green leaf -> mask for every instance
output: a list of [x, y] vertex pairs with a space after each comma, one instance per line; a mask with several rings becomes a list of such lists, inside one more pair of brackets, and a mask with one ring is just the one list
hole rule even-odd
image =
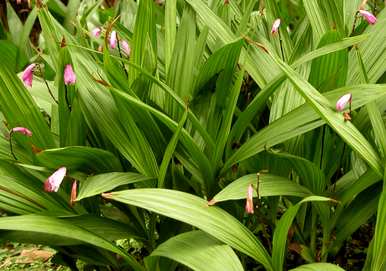
[[173, 50], [175, 42], [176, 33], [177, 7], [177, 0], [168, 0], [170, 1], [166, 1], [165, 8], [165, 46], [164, 44], [165, 64], [166, 74], [168, 73]]
[[5, 117], [9, 125], [9, 129], [18, 126], [22, 126], [27, 128], [32, 131], [33, 135], [29, 140], [36, 146], [40, 148], [47, 148], [55, 146], [54, 140], [48, 126], [38, 108], [27, 89], [23, 85], [22, 81], [14, 74], [16, 73], [10, 71], [8, 65], [0, 65], [0, 103], [1, 111]]
[[[280, 118], [261, 130], [242, 145], [226, 162], [221, 170], [221, 174], [225, 172], [231, 165], [244, 160], [270, 147], [283, 142], [294, 137], [305, 133], [323, 125], [326, 122], [313, 110], [309, 104], [305, 104]], [[325, 96], [332, 105], [343, 95], [349, 92], [351, 92], [356, 99], [353, 99], [352, 108], [354, 110], [374, 100], [380, 99], [386, 95], [386, 85], [372, 85], [360, 85], [340, 88], [326, 93]], [[347, 125], [342, 119], [340, 122]]]
[[327, 263], [311, 263], [313, 264], [309, 264], [303, 265], [294, 269], [289, 270], [292, 271], [322, 271], [320, 270], [327, 271], [343, 271], [345, 270], [339, 267], [339, 266]]
[[272, 271], [271, 260], [267, 252], [259, 240], [243, 225], [240, 222], [220, 208], [213, 206], [209, 207], [206, 201], [196, 196], [186, 193], [172, 190], [162, 189], [134, 189], [104, 194], [104, 197], [110, 199], [143, 208], [160, 214], [187, 223], [200, 229], [215, 237], [233, 248], [242, 252], [251, 257], [262, 264], [267, 270]]
[[177, 145], [180, 138], [181, 132], [186, 121], [188, 114], [188, 108], [187, 108], [182, 117], [175, 132], [172, 137], [165, 151], [165, 153], [161, 163], [160, 169], [160, 173], [158, 179], [158, 186], [159, 188], [163, 188], [166, 175], [169, 164]]
[[117, 171], [121, 171], [122, 169], [120, 162], [113, 154], [105, 150], [94, 148], [82, 146], [73, 146], [69, 147], [54, 149], [49, 149], [41, 152], [36, 155], [38, 161], [43, 165], [50, 168], [55, 169], [61, 166], [65, 166], [72, 170], [79, 170], [85, 172], [98, 172]]
[[[309, 20], [312, 27], [314, 39], [314, 44], [317, 44], [322, 37], [329, 29], [328, 22], [320, 5], [318, 0], [302, 0], [303, 4]], [[325, 0], [328, 1], [330, 0]]]
[[78, 201], [82, 199], [100, 194], [104, 192], [110, 191], [119, 186], [139, 182], [147, 181], [154, 179], [151, 177], [147, 177], [137, 173], [127, 172], [114, 172], [110, 173], [100, 174], [94, 176], [90, 176], [81, 182], [77, 198]]
[[[306, 188], [300, 185], [295, 182], [291, 181], [286, 178], [269, 174], [259, 174], [259, 188], [258, 186], [259, 196], [254, 189], [254, 197], [261, 196], [259, 197], [274, 196], [284, 196], [307, 197], [313, 194]], [[258, 178], [256, 174], [249, 174], [251, 175], [246, 175], [234, 181], [214, 196], [211, 202], [220, 202], [224, 201], [231, 200], [245, 199], [247, 194], [247, 189], [250, 184], [257, 185], [257, 178]]]
[[[285, 79], [285, 75], [278, 75], [267, 84], [253, 99], [248, 105], [246, 109], [238, 116], [238, 118], [232, 128], [230, 138], [235, 140], [239, 140], [242, 134], [246, 128], [257, 114], [261, 112], [266, 104], [267, 100], [281, 84]], [[314, 59], [346, 48], [364, 40], [369, 37], [366, 35], [361, 35], [353, 37], [346, 38], [341, 41], [329, 44], [304, 55], [295, 61], [291, 66], [291, 67], [295, 68]]]
[[215, 271], [223, 271], [225, 266], [228, 271], [240, 271], [244, 270], [237, 256], [229, 246], [222, 243], [202, 231], [194, 231], [190, 232], [184, 233], [171, 238], [157, 247], [152, 253], [151, 256], [159, 256], [166, 257], [183, 264], [196, 271], [204, 271], [208, 270]]
[[340, 135], [345, 142], [354, 150], [380, 175], [382, 176], [383, 168], [378, 155], [366, 139], [356, 128], [350, 121], [345, 121], [341, 113], [335, 112], [332, 109], [333, 105], [311, 85], [297, 74], [297, 73], [286, 64], [278, 60], [276, 60], [282, 70], [294, 85], [299, 92], [330, 127], [334, 129], [336, 133]]
[[125, 253], [119, 248], [100, 236], [73, 224], [53, 217], [34, 215], [22, 215], [24, 216], [4, 217], [0, 218], [0, 229], [5, 230], [13, 230], [49, 234], [65, 237], [71, 236], [71, 238], [77, 240], [105, 249], [122, 256], [135, 271], [143, 271], [144, 269], [133, 257]]
[[[378, 204], [377, 213], [377, 217], [375, 229], [375, 233], [373, 239], [373, 248], [371, 267], [371, 271], [380, 271], [385, 269], [386, 264], [386, 260], [384, 256], [386, 252], [386, 235], [385, 231], [386, 223], [386, 191], [384, 186], [380, 198]], [[385, 170], [384, 179], [384, 184], [385, 186], [386, 180], [386, 172]]]
[[330, 199], [323, 197], [312, 196], [304, 199], [295, 205], [290, 207], [284, 214], [280, 219], [276, 226], [275, 231], [273, 237], [273, 241], [272, 260], [275, 271], [282, 271], [283, 269], [288, 232], [293, 222], [302, 203], [314, 201], [329, 201]]

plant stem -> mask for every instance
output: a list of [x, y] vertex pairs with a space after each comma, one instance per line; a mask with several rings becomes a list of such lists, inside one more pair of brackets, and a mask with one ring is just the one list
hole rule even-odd
[[356, 22], [357, 24], [358, 14], [358, 10], [355, 15], [355, 19], [354, 20], [352, 29], [351, 34], [353, 34], [355, 30]]
[[[117, 35], [117, 41], [118, 49], [120, 57], [121, 58], [123, 58], [121, 51], [118, 33]], [[128, 78], [128, 74], [124, 64], [122, 60], [121, 63], [121, 64], [127, 78]]]
[[71, 106], [69, 102], [68, 96], [68, 92], [67, 85], [65, 85], [65, 99], [69, 110], [71, 113]]
[[55, 102], [56, 103], [58, 104], [58, 102], [55, 98], [45, 78], [44, 79], [44, 75], [41, 67], [38, 63], [37, 67], [38, 65], [39, 69], [39, 70], [42, 76], [43, 81], [44, 81], [50, 95]]
[[283, 49], [283, 45], [281, 37], [280, 30], [278, 30], [278, 34], [280, 43], [281, 55], [283, 61], [285, 62], [284, 53]]
[[316, 210], [312, 207], [311, 210], [311, 225], [310, 242], [310, 247], [313, 254], [316, 258], [316, 240], [317, 230], [316, 228], [317, 216], [315, 213]]
[[9, 138], [10, 145], [10, 149], [11, 153], [15, 160], [18, 160], [13, 151], [12, 141], [12, 137], [13, 133], [11, 130], [10, 135], [10, 140]]

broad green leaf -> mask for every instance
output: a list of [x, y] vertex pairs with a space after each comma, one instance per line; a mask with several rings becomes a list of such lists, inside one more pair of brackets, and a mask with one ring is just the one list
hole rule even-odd
[[297, 74], [296, 72], [283, 62], [276, 60], [283, 72], [287, 75], [289, 79], [295, 86], [299, 92], [329, 126], [334, 129], [336, 133], [340, 135], [345, 142], [354, 150], [380, 175], [382, 175], [383, 169], [378, 155], [366, 139], [356, 128], [350, 121], [345, 121], [343, 115], [332, 110], [334, 103], [333, 105], [311, 85]]
[[165, 2], [165, 43], [164, 47], [165, 61], [165, 65], [166, 73], [168, 73], [173, 50], [175, 42], [176, 33], [177, 7], [177, 0], [170, 0]]
[[222, 243], [216, 239], [202, 231], [192, 231], [175, 236], [160, 245], [152, 252], [151, 256], [159, 256], [166, 257], [183, 264], [196, 271], [204, 271], [208, 270], [217, 271], [223, 271], [225, 266], [228, 271], [240, 271], [244, 270], [237, 256], [229, 246]]
[[[339, 205], [337, 210], [336, 231], [336, 235], [335, 239], [332, 243], [330, 249], [330, 253], [334, 255], [338, 252], [343, 242], [361, 226], [365, 223], [374, 215], [377, 210], [377, 206], [379, 199], [379, 194], [378, 192], [379, 186], [373, 186], [366, 190], [362, 193], [357, 196], [349, 205], [344, 207]], [[331, 221], [331, 228], [334, 224], [334, 221]]]
[[311, 263], [313, 264], [308, 264], [300, 266], [294, 269], [289, 270], [291, 271], [331, 271], [343, 271], [345, 270], [336, 265], [331, 264], [327, 263]]
[[[152, 0], [144, 0], [139, 2], [138, 10], [136, 16], [136, 20], [133, 34], [132, 43], [132, 54], [130, 58], [131, 62], [146, 69], [148, 68], [144, 63], [146, 57], [150, 54], [156, 53], [157, 49], [156, 33], [155, 28], [154, 8], [154, 4]], [[135, 70], [132, 70], [129, 75], [130, 78], [130, 82], [134, 82], [134, 80], [138, 78], [139, 72]], [[151, 49], [149, 47], [147, 44], [149, 41]], [[146, 51], [151, 50], [155, 50], [152, 52]]]
[[[375, 229], [375, 233], [373, 239], [373, 249], [371, 265], [371, 271], [380, 271], [385, 269], [386, 264], [386, 260], [384, 256], [386, 252], [386, 236], [385, 232], [386, 222], [386, 191], [384, 187], [380, 197], [378, 204], [377, 213], [377, 217]], [[385, 170], [384, 179], [384, 186], [386, 182], [386, 172]]]
[[160, 173], [158, 179], [158, 186], [159, 188], [163, 188], [165, 179], [169, 165], [169, 164], [177, 145], [180, 138], [181, 132], [186, 121], [188, 113], [188, 109], [186, 109], [179, 123], [177, 128], [170, 141], [166, 148], [164, 156], [161, 163], [160, 169]]
[[[380, 77], [384, 74], [386, 70], [386, 66], [384, 64], [386, 60], [386, 44], [384, 41], [386, 37], [386, 31], [384, 31], [386, 24], [386, 9], [383, 9], [377, 16], [377, 23], [374, 25], [368, 25], [364, 33], [370, 36], [368, 39], [358, 44], [358, 48], [359, 48], [363, 58], [363, 62], [368, 74], [369, 82], [373, 83], [377, 82]], [[362, 77], [360, 64], [358, 62], [358, 58], [354, 56], [356, 54], [355, 50], [351, 50], [349, 57], [349, 67], [348, 72], [347, 85], [358, 84], [361, 80]]]
[[[309, 20], [312, 27], [314, 39], [314, 44], [317, 44], [322, 37], [329, 29], [328, 22], [327, 18], [326, 18], [319, 1], [317, 0], [302, 0], [303, 4]], [[330, 0], [325, 0], [328, 1]]]
[[[261, 130], [242, 145], [226, 162], [221, 171], [223, 174], [231, 165], [244, 160], [270, 147], [283, 142], [291, 138], [305, 133], [323, 125], [326, 122], [313, 110], [309, 104], [305, 104], [285, 115]], [[362, 106], [374, 100], [380, 99], [386, 95], [386, 89], [385, 85], [374, 85], [368, 84], [349, 87], [345, 87], [331, 91], [326, 93], [325, 96], [332, 105], [343, 95], [349, 92], [353, 94], [354, 99], [352, 105], [353, 110]], [[343, 120], [340, 121], [346, 124]]]
[[[10, 129], [17, 126], [22, 126], [27, 128], [32, 131], [33, 135], [28, 141], [32, 142], [36, 146], [40, 148], [47, 148], [55, 146], [55, 142], [47, 124], [39, 109], [33, 100], [28, 90], [24, 87], [22, 81], [14, 73], [10, 71], [8, 65], [0, 65], [0, 108], [8, 123]], [[22, 141], [26, 142], [27, 138]]]
[[132, 257], [119, 248], [100, 236], [73, 224], [53, 217], [34, 215], [24, 215], [22, 216], [4, 217], [0, 218], [0, 229], [5, 230], [13, 230], [49, 234], [65, 237], [71, 236], [72, 239], [78, 240], [110, 251], [118, 254], [136, 271], [142, 271], [145, 269]]
[[119, 160], [111, 153], [105, 150], [94, 148], [82, 146], [73, 146], [69, 147], [54, 149], [49, 149], [41, 152], [36, 155], [38, 162], [47, 167], [54, 169], [58, 168], [61, 166], [65, 166], [72, 170], [78, 170], [86, 172], [97, 172], [118, 171], [122, 170]]
[[271, 260], [269, 255], [259, 240], [242, 224], [223, 210], [214, 206], [208, 206], [207, 201], [196, 196], [186, 193], [172, 190], [162, 189], [135, 189], [103, 194], [105, 198], [118, 201], [146, 209], [192, 225], [211, 235], [235, 249], [251, 257], [263, 265], [267, 270], [272, 271]]
[[282, 271], [284, 263], [286, 247], [288, 232], [295, 218], [302, 203], [310, 202], [315, 201], [329, 201], [330, 199], [324, 197], [312, 196], [304, 199], [295, 205], [290, 207], [284, 214], [280, 219], [276, 226], [275, 231], [273, 235], [273, 241], [272, 260], [275, 271]]
[[259, 178], [259, 187], [257, 188], [259, 195], [254, 190], [254, 197], [277, 196], [284, 196], [307, 197], [313, 194], [306, 188], [300, 185], [293, 181], [291, 181], [286, 178], [269, 174], [259, 174], [259, 177], [255, 174], [249, 174], [251, 175], [246, 175], [234, 181], [214, 196], [211, 202], [215, 203], [223, 201], [232, 200], [245, 199], [247, 194], [247, 189], [250, 183], [251, 184], [257, 187], [258, 179]]
[[[256, 115], [260, 113], [263, 109], [265, 105], [267, 100], [274, 92], [280, 85], [285, 79], [285, 75], [278, 75], [265, 86], [254, 98], [248, 105], [246, 109], [241, 113], [233, 126], [230, 137], [232, 139], [239, 140], [242, 134], [246, 128]], [[346, 38], [341, 41], [334, 43], [329, 44], [313, 51], [301, 57], [294, 62], [291, 67], [295, 68], [314, 59], [325, 55], [331, 53], [344, 49], [366, 39], [368, 36], [364, 35], [360, 35], [354, 37]]]
[[152, 177], [147, 177], [137, 173], [127, 172], [114, 172], [110, 173], [100, 174], [94, 176], [90, 176], [81, 182], [77, 198], [79, 200], [89, 197], [93, 196], [98, 195], [104, 192], [110, 191], [119, 186], [133, 183], [147, 181], [153, 179]]

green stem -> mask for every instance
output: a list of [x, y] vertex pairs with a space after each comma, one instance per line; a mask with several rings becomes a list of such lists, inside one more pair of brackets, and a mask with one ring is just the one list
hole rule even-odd
[[281, 55], [283, 61], [285, 62], [284, 54], [283, 45], [282, 39], [281, 37], [280, 30], [278, 30], [278, 34], [280, 43]]
[[10, 141], [9, 139], [10, 145], [10, 149], [11, 153], [15, 160], [18, 160], [13, 151], [12, 140], [13, 131], [11, 131], [10, 134]]
[[45, 78], [44, 79], [44, 75], [40, 65], [39, 64], [37, 65], [39, 68], [39, 70], [42, 76], [43, 81], [44, 81], [50, 95], [55, 102], [56, 103], [58, 104], [58, 102], [55, 98]]
[[[118, 34], [117, 35], [117, 42], [119, 54], [121, 59], [123, 58], [121, 51], [119, 39]], [[127, 78], [128, 78], [128, 74], [124, 64], [125, 63], [121, 62], [122, 66], [123, 69]]]
[[311, 225], [310, 242], [310, 247], [312, 252], [315, 257], [316, 255], [316, 244], [317, 230], [316, 228], [317, 216], [313, 207], [311, 209], [312, 213], [311, 214]]
[[68, 92], [67, 85], [65, 85], [65, 99], [69, 110], [71, 113], [71, 104], [69, 102], [68, 96]]

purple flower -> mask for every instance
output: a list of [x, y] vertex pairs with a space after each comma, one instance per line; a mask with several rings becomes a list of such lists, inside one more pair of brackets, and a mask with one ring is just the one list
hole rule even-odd
[[117, 35], [116, 31], [112, 31], [110, 35], [110, 37], [109, 41], [110, 47], [111, 49], [115, 49], [117, 45]]
[[65, 67], [64, 72], [64, 81], [65, 85], [70, 85], [75, 84], [76, 80], [76, 76], [74, 72], [71, 64], [67, 64]]
[[16, 133], [17, 132], [29, 137], [33, 136], [32, 135], [32, 132], [28, 129], [24, 127], [16, 127], [12, 128], [11, 132], [14, 133]]
[[45, 181], [44, 186], [44, 190], [47, 192], [57, 192], [66, 174], [67, 169], [65, 168], [67, 167], [62, 167], [57, 170]]
[[131, 50], [131, 49], [127, 41], [123, 40], [121, 42], [122, 49], [124, 53], [128, 56], [130, 56]]
[[353, 94], [350, 93], [346, 94], [339, 98], [337, 102], [336, 103], [336, 109], [337, 111], [341, 111], [344, 110], [345, 106], [347, 105], [347, 103], [351, 104], [352, 100], [352, 95]]
[[95, 28], [91, 31], [91, 34], [96, 38], [98, 38], [100, 36], [101, 32], [101, 28], [97, 27]]
[[22, 78], [23, 81], [26, 86], [32, 87], [33, 73], [34, 67], [35, 69], [36, 64], [33, 63], [26, 67], [27, 68], [23, 71]]
[[245, 210], [248, 214], [252, 214], [254, 213], [253, 198], [253, 186], [251, 184], [248, 186], [247, 195], [245, 209]]
[[279, 18], [275, 20], [272, 26], [271, 33], [271, 34], [275, 34], [278, 33], [281, 22], [281, 21]]
[[360, 15], [363, 16], [368, 23], [373, 25], [374, 24], [376, 23], [377, 19], [371, 12], [364, 10], [359, 10]]

